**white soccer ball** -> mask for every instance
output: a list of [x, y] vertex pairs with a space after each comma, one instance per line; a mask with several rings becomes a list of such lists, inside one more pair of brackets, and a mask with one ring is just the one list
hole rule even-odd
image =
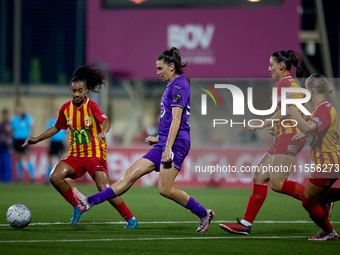
[[23, 228], [29, 225], [29, 224], [31, 220], [31, 213], [29, 209], [24, 205], [20, 204], [14, 204], [16, 205], [12, 205], [8, 210], [6, 214], [6, 218], [9, 225], [15, 228]]

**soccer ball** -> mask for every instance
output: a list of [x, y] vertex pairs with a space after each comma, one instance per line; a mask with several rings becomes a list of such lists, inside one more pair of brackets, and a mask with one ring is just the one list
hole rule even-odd
[[6, 216], [7, 221], [9, 224], [11, 226], [15, 228], [23, 228], [29, 225], [29, 224], [31, 220], [31, 213], [29, 209], [24, 205], [20, 204], [14, 204], [16, 205], [12, 205], [7, 211]]

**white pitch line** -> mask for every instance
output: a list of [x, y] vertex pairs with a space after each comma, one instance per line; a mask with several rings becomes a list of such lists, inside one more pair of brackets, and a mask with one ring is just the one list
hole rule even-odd
[[101, 241], [105, 242], [110, 241], [159, 241], [166, 240], [164, 241], [171, 240], [195, 240], [228, 239], [235, 239], [239, 238], [256, 239], [294, 239], [309, 238], [306, 236], [249, 236], [235, 237], [232, 236], [228, 237], [189, 237], [177, 238], [173, 237], [157, 238], [132, 238], [104, 239], [79, 239], [69, 240], [65, 239], [57, 240], [6, 240], [0, 241], [0, 243], [43, 243], [54, 242], [52, 243], [59, 242], [97, 242]]
[[[267, 224], [308, 224], [315, 223], [312, 221], [254, 221], [254, 224], [260, 224], [258, 223]], [[156, 221], [154, 222], [138, 222], [141, 224], [195, 224], [199, 221]], [[83, 223], [81, 222], [76, 225], [101, 225], [108, 224], [117, 225], [126, 224], [126, 222], [120, 221], [118, 222], [85, 222]], [[70, 223], [54, 222], [56, 223], [47, 223], [39, 222], [37, 223], [30, 223], [30, 226], [47, 225], [70, 225]], [[235, 221], [225, 221], [221, 220], [223, 221], [213, 221], [210, 223], [235, 223]], [[0, 227], [4, 227], [9, 226], [8, 224], [0, 224]], [[340, 223], [340, 221], [333, 221], [330, 223], [336, 224]]]

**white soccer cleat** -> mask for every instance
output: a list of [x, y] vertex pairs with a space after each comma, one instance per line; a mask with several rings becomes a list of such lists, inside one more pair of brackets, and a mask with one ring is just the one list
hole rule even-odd
[[337, 240], [338, 234], [337, 236], [337, 232], [333, 229], [333, 231], [329, 233], [323, 232], [323, 231], [318, 233], [317, 235], [310, 238], [307, 240], [318, 241], [333, 241]]
[[197, 230], [195, 231], [198, 232], [204, 232], [208, 231], [209, 227], [210, 227], [210, 223], [213, 218], [214, 216], [215, 218], [215, 214], [213, 210], [207, 209], [207, 216], [203, 218], [200, 218], [199, 221], [199, 226]]
[[75, 197], [78, 201], [80, 203], [80, 207], [83, 212], [88, 211], [92, 206], [92, 205], [88, 203], [87, 199], [88, 197], [89, 196], [85, 195], [79, 191], [78, 191], [76, 187], [73, 188], [73, 193]]

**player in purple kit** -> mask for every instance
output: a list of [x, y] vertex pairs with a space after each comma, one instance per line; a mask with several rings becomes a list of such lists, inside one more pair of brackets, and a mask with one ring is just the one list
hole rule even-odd
[[148, 136], [144, 141], [150, 145], [154, 145], [152, 149], [145, 155], [128, 168], [121, 179], [103, 191], [90, 196], [86, 196], [78, 191], [76, 191], [86, 210], [88, 210], [94, 205], [101, 203], [106, 200], [124, 194], [133, 184], [137, 180], [144, 175], [154, 171], [159, 171], [159, 179], [158, 183], [159, 193], [163, 196], [172, 200], [188, 209], [199, 217], [199, 226], [196, 232], [205, 232], [209, 229], [210, 223], [215, 214], [213, 210], [205, 209], [201, 204], [197, 202], [184, 191], [174, 187], [173, 184], [181, 168], [182, 164], [190, 149], [190, 126], [188, 121], [190, 113], [190, 88], [189, 84], [185, 78], [181, 76], [183, 69], [186, 65], [182, 65], [179, 50], [173, 47], [169, 50], [164, 51], [158, 56], [156, 61], [157, 73], [168, 84], [161, 100], [161, 114], [157, 137]]

